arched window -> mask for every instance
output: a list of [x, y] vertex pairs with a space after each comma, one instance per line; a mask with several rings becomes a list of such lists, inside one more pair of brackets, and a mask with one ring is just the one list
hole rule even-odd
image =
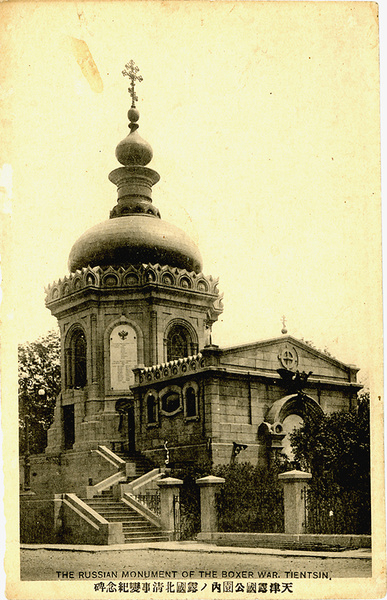
[[196, 381], [189, 381], [184, 385], [183, 390], [184, 412], [184, 416], [185, 420], [199, 420], [199, 387]]
[[86, 340], [85, 336], [83, 332], [79, 332], [79, 333], [76, 337], [74, 344], [74, 387], [78, 387], [80, 388], [85, 386], [87, 382], [86, 369]]
[[156, 399], [154, 395], [150, 393], [147, 397], [147, 420], [148, 424], [153, 424], [157, 422], [157, 408]]
[[188, 329], [181, 325], [176, 324], [170, 330], [167, 339], [167, 361], [171, 361], [180, 358], [184, 358], [196, 353], [197, 349], [196, 344], [193, 343]]
[[188, 387], [185, 392], [185, 416], [188, 418], [197, 416], [197, 402], [196, 395], [195, 391], [193, 387]]
[[85, 334], [81, 328], [77, 328], [72, 335], [68, 346], [65, 351], [66, 373], [66, 387], [71, 388], [83, 388], [87, 383], [87, 347]]

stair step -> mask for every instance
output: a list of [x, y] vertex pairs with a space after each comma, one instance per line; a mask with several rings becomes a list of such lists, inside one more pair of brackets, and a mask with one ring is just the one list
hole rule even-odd
[[130, 519], [126, 516], [118, 516], [106, 515], [102, 513], [98, 513], [109, 522], [117, 522], [128, 523], [132, 522], [135, 525], [142, 525], [146, 523], [147, 523], [147, 521], [139, 519], [137, 520], [133, 519], [133, 520]]
[[[122, 502], [113, 495], [112, 487], [101, 491], [99, 494], [89, 499], [82, 499], [88, 506], [94, 510], [109, 522], [113, 523], [117, 522], [122, 524], [122, 529], [124, 537], [125, 543], [147, 542], [158, 541], [167, 541], [170, 537], [139, 513], [124, 502]], [[155, 468], [151, 461], [142, 455], [119, 451], [113, 451], [117, 456], [121, 458], [127, 463], [134, 463], [135, 467], [135, 475], [126, 477], [127, 483], [135, 480]]]
[[87, 502], [88, 503], [95, 505], [102, 506], [106, 506], [110, 508], [119, 508], [121, 507], [126, 508], [126, 507], [122, 502], [116, 501], [107, 501], [105, 502], [101, 500], [88, 499]]
[[102, 506], [88, 505], [91, 506], [94, 510], [107, 512], [111, 514], [125, 514], [129, 516], [135, 516], [140, 514], [140, 513], [129, 508], [123, 507], [106, 507]]
[[155, 526], [150, 525], [152, 524], [146, 523], [135, 524], [128, 522], [122, 522], [123, 530], [127, 531], [134, 530], [141, 530], [146, 529], [150, 531], [153, 531], [158, 532], [159, 530], [160, 529]]
[[139, 514], [124, 506], [112, 507], [114, 506], [106, 506], [99, 504], [92, 504], [86, 503], [95, 510], [102, 510], [114, 513], [121, 513], [125, 511], [125, 513], [137, 514]]
[[126, 508], [125, 506], [121, 507], [107, 507], [99, 505], [89, 504], [88, 503], [89, 506], [98, 512], [99, 510], [103, 510], [104, 512], [108, 512], [112, 514], [126, 514], [134, 516], [139, 514], [138, 512], [133, 510], [128, 507]]
[[131, 542], [136, 543], [152, 541], [168, 541], [169, 537], [167, 535], [163, 536], [161, 535], [159, 536], [126, 536], [124, 537], [125, 541], [125, 543], [129, 543]]
[[125, 511], [114, 511], [104, 510], [103, 508], [99, 508], [97, 511], [95, 508], [91, 507], [91, 508], [100, 514], [107, 517], [107, 518], [111, 517], [115, 517], [119, 519], [136, 520], [144, 520], [146, 521], [143, 516], [138, 513], [132, 513]]
[[142, 537], [158, 535], [162, 535], [162, 532], [159, 530], [136, 529], [131, 529], [133, 530], [127, 529], [123, 530], [124, 537], [129, 536], [129, 537], [140, 536]]

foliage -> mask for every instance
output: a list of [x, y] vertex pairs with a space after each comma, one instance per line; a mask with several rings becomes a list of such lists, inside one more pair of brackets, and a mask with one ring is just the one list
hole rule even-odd
[[[336, 412], [326, 415], [322, 415], [317, 419], [305, 417], [303, 426], [290, 435], [295, 460], [303, 470], [312, 472], [311, 495], [320, 507], [325, 506], [340, 523], [336, 528], [338, 533], [370, 533], [370, 426], [369, 419], [370, 401], [368, 392], [359, 395], [357, 407], [349, 412]], [[348, 525], [344, 525], [346, 514]], [[351, 531], [344, 531], [350, 527]]]
[[184, 468], [178, 468], [172, 469], [170, 475], [182, 480], [183, 484], [180, 488], [180, 540], [192, 539], [199, 533], [201, 528], [200, 511], [200, 487], [195, 483], [197, 479], [210, 474], [211, 470], [211, 466], [210, 462], [205, 462], [197, 465], [188, 465]]
[[236, 463], [238, 464], [221, 465], [214, 469], [214, 475], [225, 478], [225, 483], [218, 494], [217, 501], [219, 520], [219, 527], [221, 531], [279, 532], [283, 532], [284, 528], [283, 498], [281, 485], [278, 480], [279, 467], [276, 463], [269, 468], [255, 467], [249, 463]]
[[18, 349], [18, 388], [19, 410], [19, 446], [21, 454], [26, 452], [26, 425], [28, 420], [28, 431], [29, 453], [43, 453], [46, 443], [46, 433], [53, 420], [53, 415], [56, 398], [60, 390], [60, 381], [61, 377], [60, 366], [60, 344], [59, 333], [54, 330], [32, 343], [19, 344]]

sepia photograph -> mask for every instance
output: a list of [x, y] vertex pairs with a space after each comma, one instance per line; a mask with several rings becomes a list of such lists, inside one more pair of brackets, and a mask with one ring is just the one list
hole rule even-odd
[[374, 2], [137, 0], [14, 2], [1, 3], [1, 147], [0, 177], [2, 245], [2, 412], [6, 598], [35, 600], [121, 598], [190, 600], [284, 598], [382, 598], [386, 592], [386, 576], [383, 402], [382, 240], [380, 142], [379, 9]]

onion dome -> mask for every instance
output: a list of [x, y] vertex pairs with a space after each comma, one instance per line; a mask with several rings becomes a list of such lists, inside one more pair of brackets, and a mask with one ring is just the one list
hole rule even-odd
[[137, 130], [139, 126], [137, 122], [140, 115], [138, 110], [132, 107], [128, 112], [130, 134], [118, 144], [116, 148], [116, 156], [119, 162], [125, 166], [134, 165], [142, 165], [144, 166], [150, 162], [153, 156], [153, 152], [149, 143], [142, 139]]
[[124, 266], [148, 263], [167, 265], [197, 272], [202, 271], [202, 260], [198, 247], [185, 232], [173, 225], [162, 221], [158, 209], [152, 204], [152, 186], [158, 182], [160, 178], [158, 173], [146, 166], [151, 161], [153, 154], [152, 148], [138, 133], [139, 112], [133, 103], [138, 99], [134, 92], [134, 80], [141, 81], [142, 77], [137, 75], [138, 69], [131, 60], [123, 73], [129, 76], [132, 82], [129, 91], [132, 97], [132, 106], [128, 113], [130, 133], [116, 147], [116, 157], [123, 166], [112, 171], [108, 179], [117, 186], [118, 198], [116, 206], [111, 210], [109, 219], [89, 229], [76, 241], [71, 250], [69, 258], [69, 268], [71, 272], [89, 266]]

